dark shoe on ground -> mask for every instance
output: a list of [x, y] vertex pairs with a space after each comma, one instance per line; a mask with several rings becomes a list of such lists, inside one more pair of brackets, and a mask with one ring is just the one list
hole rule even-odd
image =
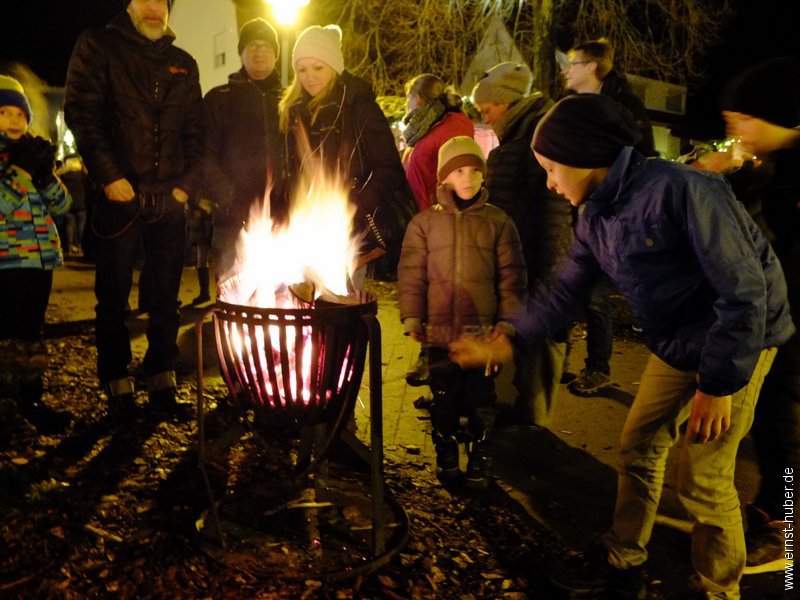
[[429, 367], [429, 359], [427, 351], [421, 351], [418, 357], [414, 368], [410, 370], [406, 373], [406, 380], [407, 384], [413, 387], [417, 387], [429, 385], [430, 376]]
[[109, 417], [115, 420], [122, 420], [130, 418], [136, 414], [137, 408], [134, 393], [127, 393], [109, 397], [108, 402], [108, 413]]
[[444, 436], [435, 441], [436, 453], [436, 474], [440, 482], [445, 483], [451, 483], [458, 479], [461, 474], [459, 466], [459, 448], [457, 439], [453, 436]]
[[105, 389], [108, 400], [108, 413], [111, 418], [117, 420], [130, 418], [136, 413], [137, 407], [135, 401], [135, 395], [133, 378], [129, 377], [125, 377], [111, 381], [105, 386]]
[[204, 294], [201, 294], [194, 298], [191, 303], [194, 307], [208, 302], [212, 299], [208, 293]]
[[563, 371], [560, 378], [560, 384], [569, 384], [577, 379], [578, 375], [569, 371]]
[[71, 421], [70, 414], [53, 410], [42, 401], [44, 388], [42, 377], [23, 379], [19, 383], [19, 412], [28, 422], [35, 426], [38, 432], [47, 435], [61, 434], [67, 429]]
[[748, 526], [745, 536], [747, 555], [746, 563], [743, 574], [748, 575], [770, 572], [785, 571], [787, 564], [786, 556], [785, 547], [785, 523], [781, 520], [773, 520], [766, 512], [751, 504], [745, 508]]
[[484, 490], [488, 487], [491, 477], [491, 467], [492, 463], [491, 454], [491, 446], [489, 440], [484, 439], [473, 442], [469, 454], [468, 464], [465, 476], [465, 484], [467, 488], [475, 490]]
[[424, 396], [420, 396], [415, 400], [413, 402], [413, 406], [418, 409], [428, 410], [433, 402], [432, 397]]
[[571, 382], [568, 386], [570, 391], [578, 395], [586, 395], [595, 393], [604, 387], [609, 383], [610, 379], [609, 375], [597, 370], [589, 370], [585, 369], [581, 371], [580, 376]]
[[597, 597], [627, 600], [644, 600], [647, 594], [644, 570], [642, 566], [625, 569], [618, 569], [609, 564], [607, 550], [601, 546], [596, 546], [584, 553], [557, 561], [550, 566], [547, 576], [551, 584], [562, 591], [570, 593], [572, 597], [583, 597], [592, 598]]
[[186, 417], [190, 416], [193, 412], [194, 408], [191, 403], [179, 402], [177, 398], [177, 390], [174, 388], [167, 388], [156, 391], [151, 391], [148, 393], [150, 406], [161, 413], [173, 416]]

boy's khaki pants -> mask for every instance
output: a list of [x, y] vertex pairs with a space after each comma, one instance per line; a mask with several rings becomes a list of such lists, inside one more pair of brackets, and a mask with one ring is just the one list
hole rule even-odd
[[[680, 500], [695, 521], [692, 536], [692, 560], [695, 571], [694, 584], [714, 598], [739, 598], [739, 582], [746, 559], [744, 536], [738, 495], [734, 485], [735, 462], [739, 444], [752, 425], [754, 410], [761, 386], [776, 354], [774, 347], [762, 351], [750, 382], [732, 397], [731, 427], [714, 442], [694, 443], [685, 439], [680, 451], [678, 490]], [[641, 380], [640, 389], [627, 417], [621, 436], [621, 464], [612, 529], [602, 539], [609, 552], [609, 562], [618, 569], [640, 565], [647, 560], [646, 546], [650, 538], [661, 494], [668, 451], [679, 439], [679, 427], [689, 419], [696, 386], [696, 372], [675, 370], [656, 356], [651, 356]]]

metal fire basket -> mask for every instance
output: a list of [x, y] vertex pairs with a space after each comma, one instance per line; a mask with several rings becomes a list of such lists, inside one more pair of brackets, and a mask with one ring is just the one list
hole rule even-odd
[[[207, 469], [210, 450], [206, 442], [202, 327], [208, 316], [212, 317], [220, 369], [235, 407], [239, 409], [245, 427], [233, 437], [238, 437], [249, 429], [257, 437], [284, 435], [291, 430], [301, 435], [313, 428], [316, 440], [313, 452], [308, 444], [301, 447], [293, 474], [296, 481], [318, 471], [334, 441], [338, 439], [354, 450], [353, 454], [369, 464], [372, 523], [371, 556], [324, 576], [351, 576], [383, 566], [405, 543], [409, 532], [406, 513], [384, 488], [381, 361], [381, 334], [375, 298], [363, 292], [358, 292], [336, 302], [316, 301], [302, 304], [300, 308], [258, 308], [219, 301], [197, 321], [198, 365], [197, 408], [199, 443], [199, 465], [210, 501], [210, 510], [222, 548], [226, 543]], [[370, 448], [343, 429], [355, 409], [369, 345]], [[386, 549], [386, 509], [388, 505], [394, 517], [393, 547]]]

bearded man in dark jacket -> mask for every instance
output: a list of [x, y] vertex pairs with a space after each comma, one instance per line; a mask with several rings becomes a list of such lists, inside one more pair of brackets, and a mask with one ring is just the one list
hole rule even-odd
[[143, 362], [151, 406], [169, 411], [178, 409], [174, 363], [179, 353], [176, 341], [180, 317], [178, 295], [183, 264], [185, 228], [184, 207], [189, 197], [197, 193], [201, 184], [204, 122], [197, 64], [189, 54], [172, 45], [176, 35], [168, 26], [169, 0], [130, 0], [125, 14], [118, 15], [103, 29], [84, 32], [77, 41], [70, 60], [65, 93], [65, 117], [91, 177], [105, 192], [96, 207], [93, 222], [99, 237], [96, 264], [96, 334], [98, 354], [98, 376], [109, 398], [109, 411], [116, 415], [129, 415], [135, 408], [133, 380], [128, 369], [132, 356], [126, 317], [135, 261], [142, 246], [145, 260], [139, 286], [147, 290], [145, 309], [150, 313], [147, 332], [148, 346]]
[[283, 136], [279, 128], [278, 105], [282, 91], [279, 74], [275, 69], [279, 51], [277, 34], [273, 26], [264, 19], [257, 18], [243, 24], [240, 30], [238, 47], [243, 67], [230, 75], [228, 83], [214, 88], [207, 93], [204, 99], [207, 129], [204, 169], [204, 193], [214, 204], [214, 247], [217, 277], [221, 278], [233, 266], [236, 240], [254, 202], [264, 199], [266, 191], [270, 190], [270, 214], [275, 220], [285, 219], [284, 186], [284, 151]]

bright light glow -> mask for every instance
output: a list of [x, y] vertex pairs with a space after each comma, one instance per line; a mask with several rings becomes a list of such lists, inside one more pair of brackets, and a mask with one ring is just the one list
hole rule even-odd
[[310, 0], [267, 0], [267, 4], [271, 4], [273, 15], [278, 24], [286, 26], [293, 25], [301, 8], [307, 5]]

